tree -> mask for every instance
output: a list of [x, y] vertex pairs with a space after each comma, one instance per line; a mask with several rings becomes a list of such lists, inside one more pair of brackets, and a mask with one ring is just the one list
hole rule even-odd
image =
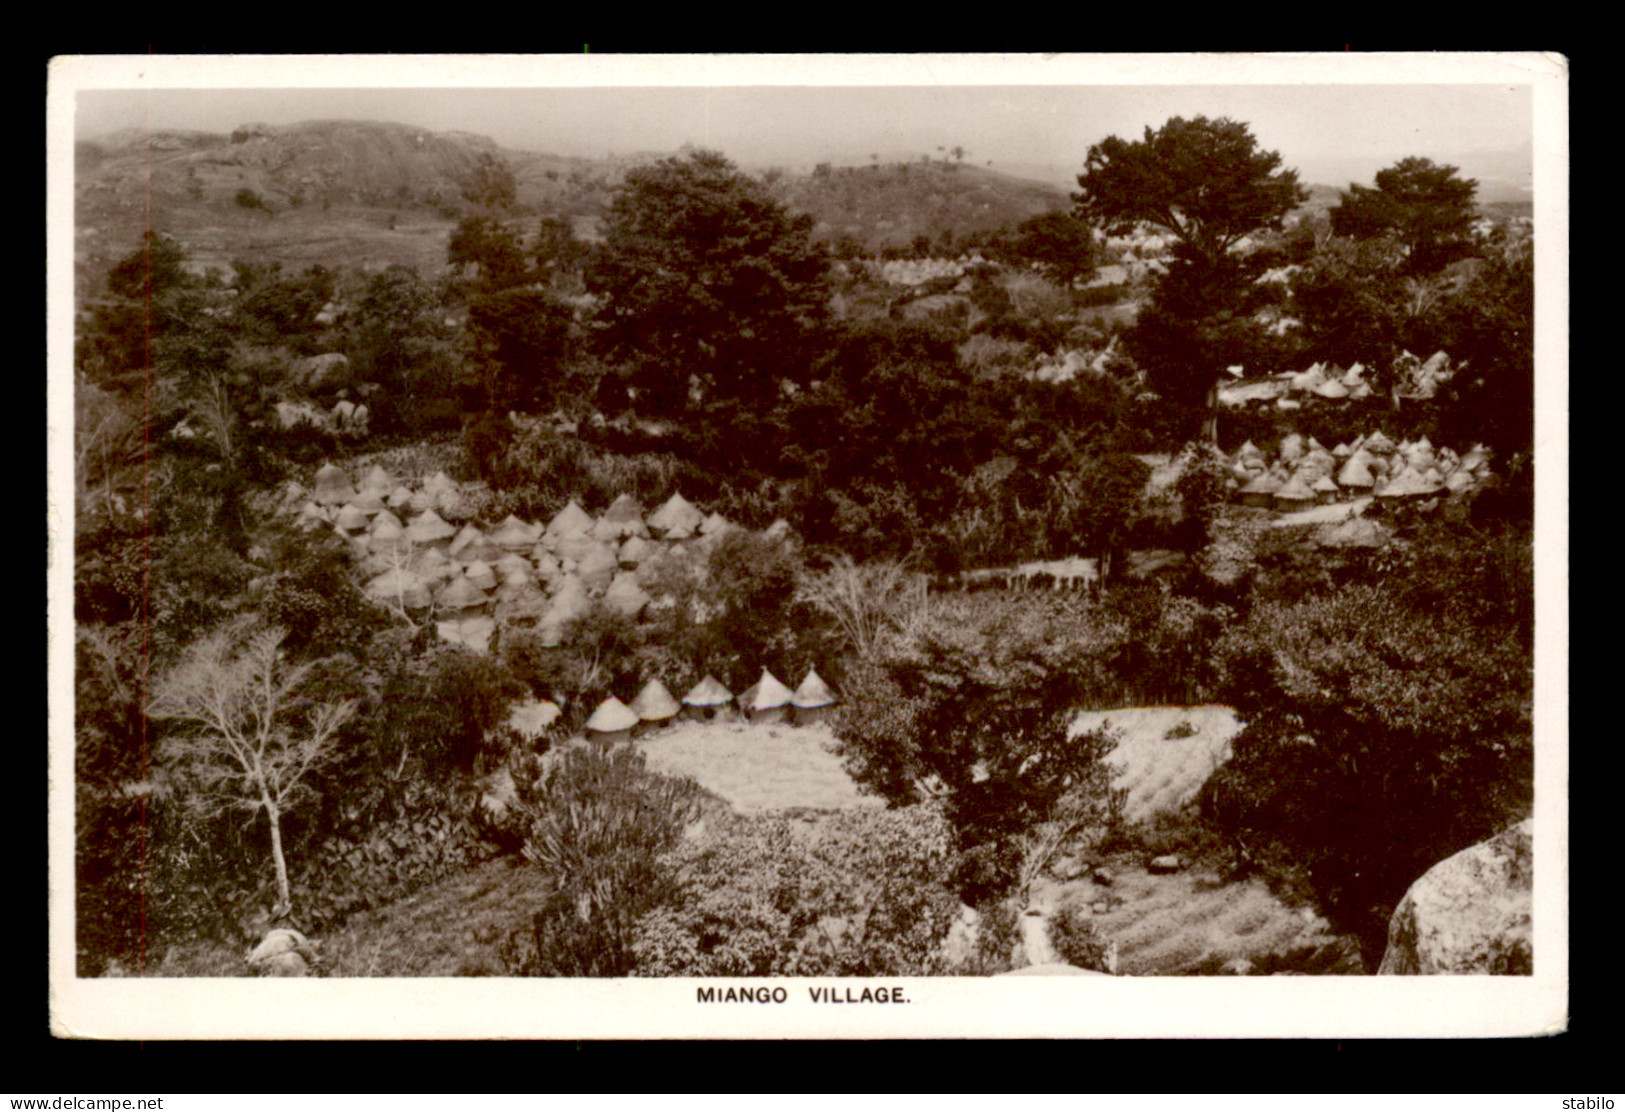
[[529, 266], [517, 232], [505, 223], [517, 203], [516, 182], [511, 168], [494, 154], [486, 153], [481, 155], [460, 190], [471, 207], [460, 219], [448, 242], [448, 263], [454, 267], [472, 265], [478, 267], [480, 287], [488, 291], [505, 289], [529, 281]]
[[353, 702], [312, 702], [303, 690], [313, 665], [288, 666], [281, 648], [285, 635], [280, 629], [261, 630], [241, 642], [241, 629], [231, 626], [196, 643], [183, 662], [160, 681], [148, 717], [177, 722], [180, 728], [165, 744], [167, 761], [188, 785], [189, 804], [201, 815], [212, 816], [234, 809], [266, 813], [278, 894], [277, 915], [285, 915], [292, 905], [282, 837], [282, 817], [312, 792], [306, 781], [312, 771], [335, 757], [338, 732], [356, 710]]
[[1147, 127], [1142, 141], [1132, 143], [1112, 135], [1089, 149], [1084, 173], [1078, 177], [1081, 192], [1073, 195], [1078, 216], [1118, 234], [1130, 231], [1141, 220], [1163, 226], [1212, 261], [1219, 258], [1244, 235], [1261, 228], [1279, 228], [1285, 214], [1308, 197], [1295, 170], [1282, 170], [1280, 153], [1259, 150], [1247, 124], [1226, 118], [1213, 120], [1200, 116], [1188, 121], [1176, 116], [1156, 132]]
[[801, 378], [810, 360], [809, 336], [824, 306], [827, 259], [811, 242], [812, 218], [790, 215], [762, 183], [742, 173], [719, 152], [700, 150], [629, 171], [605, 218], [603, 246], [587, 273], [587, 288], [607, 300], [599, 318], [603, 343], [612, 357], [635, 362], [632, 379], [640, 407], [679, 410], [689, 403], [691, 377], [708, 399], [777, 400], [780, 380]]
[[1407, 270], [1417, 274], [1429, 274], [1458, 259], [1470, 248], [1476, 180], [1458, 178], [1459, 168], [1411, 156], [1375, 174], [1375, 189], [1351, 183], [1349, 191], [1341, 194], [1341, 204], [1330, 211], [1334, 233], [1359, 238], [1391, 238], [1407, 250]]
[[1030, 218], [1017, 225], [1013, 234], [1000, 243], [996, 255], [1001, 259], [1033, 263], [1065, 287], [1092, 275], [1096, 265], [1096, 245], [1090, 227], [1071, 213], [1055, 211]]

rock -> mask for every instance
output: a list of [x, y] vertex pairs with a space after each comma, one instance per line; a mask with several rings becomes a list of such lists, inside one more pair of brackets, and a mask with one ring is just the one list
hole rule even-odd
[[1115, 879], [1114, 875], [1109, 869], [1103, 868], [1097, 868], [1092, 875], [1093, 882], [1097, 885], [1106, 886], [1112, 885]]
[[1089, 870], [1088, 864], [1077, 857], [1072, 855], [1065, 855], [1056, 860], [1052, 871], [1057, 879], [1065, 881], [1075, 880], [1085, 875]]
[[1532, 818], [1436, 864], [1411, 885], [1390, 918], [1387, 948], [1378, 971], [1380, 975], [1454, 974], [1530, 974], [1532, 970]]
[[313, 946], [303, 934], [294, 929], [279, 928], [270, 931], [261, 942], [248, 956], [246, 961], [250, 968], [263, 975], [276, 976], [304, 976], [308, 974], [308, 966], [316, 960]]
[[1109, 901], [1100, 901], [1090, 905], [1092, 913], [1101, 915], [1108, 914], [1110, 910], [1110, 905]]
[[1183, 869], [1184, 864], [1180, 856], [1176, 854], [1169, 854], [1152, 858], [1147, 867], [1148, 872], [1155, 874], [1166, 874], [1178, 872]]
[[348, 385], [352, 378], [349, 358], [341, 353], [327, 353], [310, 357], [300, 362], [294, 371], [298, 382], [307, 389], [320, 390], [336, 388]]

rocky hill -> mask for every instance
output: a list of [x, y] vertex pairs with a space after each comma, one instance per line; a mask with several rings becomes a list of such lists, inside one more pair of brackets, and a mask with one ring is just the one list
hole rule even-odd
[[[286, 125], [244, 124], [229, 133], [132, 129], [76, 143], [76, 241], [81, 293], [88, 294], [111, 264], [134, 248], [148, 224], [177, 236], [195, 266], [228, 272], [232, 260], [280, 261], [289, 267], [414, 265], [425, 273], [444, 265], [445, 243], [462, 207], [461, 188], [483, 156], [498, 155], [515, 174], [518, 211], [526, 221], [542, 215], [564, 216], [590, 239], [616, 188], [631, 168], [663, 156], [657, 151], [601, 160], [502, 149], [486, 136], [385, 122], [329, 120]], [[767, 178], [786, 205], [816, 217], [815, 235], [822, 240], [851, 239], [870, 252], [928, 237], [991, 230], [1067, 204], [1064, 192], [1049, 185], [942, 161], [815, 170], [811, 175], [768, 171]]]

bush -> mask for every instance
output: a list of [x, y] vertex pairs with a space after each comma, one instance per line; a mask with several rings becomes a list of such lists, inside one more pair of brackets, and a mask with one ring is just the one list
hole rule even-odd
[[636, 933], [637, 974], [651, 976], [920, 976], [943, 972], [942, 943], [960, 903], [944, 882], [951, 857], [949, 829], [934, 808], [917, 807], [888, 811], [845, 811], [818, 817], [814, 831], [795, 819], [773, 816], [742, 818], [674, 849], [668, 867], [683, 879], [668, 900], [643, 918]]
[[1108, 943], [1096, 930], [1084, 898], [1075, 895], [1064, 900], [1049, 919], [1050, 940], [1057, 953], [1068, 964], [1083, 969], [1114, 974], [1109, 956]]
[[542, 976], [627, 976], [635, 970], [634, 942], [639, 917], [667, 899], [675, 881], [660, 857], [674, 846], [688, 824], [699, 818], [702, 793], [692, 782], [648, 773], [642, 753], [628, 746], [607, 749], [585, 745], [564, 750], [535, 783], [518, 785], [523, 806], [533, 814], [523, 854], [547, 876], [549, 890], [545, 908], [534, 916], [533, 949], [518, 972]]

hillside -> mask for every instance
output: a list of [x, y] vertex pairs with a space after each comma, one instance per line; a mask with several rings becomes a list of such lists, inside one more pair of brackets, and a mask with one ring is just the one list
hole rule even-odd
[[[444, 264], [445, 245], [462, 205], [461, 187], [483, 155], [499, 155], [515, 174], [518, 213], [527, 221], [542, 214], [566, 217], [587, 238], [629, 169], [662, 156], [655, 152], [593, 160], [501, 149], [486, 136], [383, 122], [311, 121], [285, 126], [245, 124], [228, 133], [127, 130], [76, 144], [76, 256], [82, 294], [88, 294], [111, 264], [130, 250], [149, 225], [178, 236], [195, 267], [228, 270], [232, 260], [279, 261], [291, 267], [407, 264], [427, 273]], [[769, 174], [779, 196], [794, 210], [813, 215], [819, 240], [851, 239], [872, 252], [917, 238], [991, 230], [1068, 204], [1062, 190], [982, 169], [938, 162], [822, 170], [804, 175]]]
[[960, 238], [968, 233], [989, 231], [1071, 205], [1065, 192], [1048, 184], [1016, 178], [974, 166], [924, 161], [855, 167], [822, 167], [805, 176], [785, 176], [775, 183], [781, 200], [792, 210], [815, 217], [814, 238], [825, 241], [853, 240], [871, 252], [887, 246], [905, 246], [921, 235], [937, 240], [946, 232]]

